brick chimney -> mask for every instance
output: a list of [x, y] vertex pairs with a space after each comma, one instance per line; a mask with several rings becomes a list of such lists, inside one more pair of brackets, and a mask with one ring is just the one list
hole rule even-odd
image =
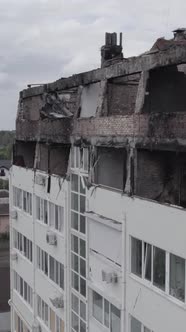
[[117, 33], [108, 33], [108, 31], [105, 35], [105, 46], [104, 44], [101, 48], [101, 67], [105, 67], [119, 60], [123, 59], [122, 46], [122, 33], [120, 33], [120, 38], [119, 45], [117, 45]]
[[173, 31], [174, 35], [174, 40], [177, 41], [185, 40], [186, 38], [186, 28], [179, 28]]

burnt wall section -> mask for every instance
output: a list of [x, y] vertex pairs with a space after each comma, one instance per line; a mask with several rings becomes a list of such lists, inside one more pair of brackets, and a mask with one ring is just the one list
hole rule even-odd
[[23, 167], [28, 168], [32, 168], [34, 167], [35, 151], [36, 146], [36, 142], [32, 142], [16, 141], [13, 147], [13, 163], [14, 165]]
[[104, 80], [109, 80], [109, 79], [133, 74], [142, 72], [161, 67], [186, 63], [186, 50], [185, 43], [175, 44], [173, 43], [170, 47], [164, 50], [156, 51], [152, 52], [148, 52], [137, 57], [133, 57], [126, 59], [124, 59], [120, 62], [105, 68], [98, 69], [80, 74], [74, 75], [68, 78], [62, 78], [52, 83], [46, 85], [46, 87], [44, 86], [35, 87], [23, 90], [23, 99], [32, 96], [39, 95], [45, 92], [46, 88], [48, 92], [65, 90], [68, 89], [75, 88], [79, 86], [98, 82]]
[[52, 119], [45, 118], [47, 119], [37, 121], [33, 121], [17, 119], [16, 124], [16, 139], [18, 140], [29, 141], [36, 141], [51, 142], [62, 143], [66, 144], [70, 143], [70, 135], [72, 131], [72, 122], [71, 118], [55, 119], [50, 120]]
[[17, 119], [24, 119], [32, 121], [37, 121], [44, 118], [57, 118], [72, 117], [75, 112], [76, 108], [77, 96], [77, 88], [72, 89], [64, 91], [57, 91], [47, 92], [47, 89], [44, 90], [42, 94], [37, 95], [26, 98], [23, 98], [23, 93], [21, 92], [18, 106], [18, 110]]
[[185, 95], [186, 87], [186, 76], [184, 72], [178, 70], [177, 66], [166, 67], [155, 70], [151, 70], [147, 84], [145, 102], [143, 112], [159, 113], [185, 112], [186, 112], [186, 93]]
[[181, 206], [186, 207], [186, 189], [185, 191], [186, 183], [186, 153], [178, 153], [167, 151], [158, 151], [138, 150], [137, 155], [136, 183], [135, 194], [142, 197], [155, 200], [159, 202], [164, 203], [173, 204]]
[[134, 113], [137, 95], [140, 76], [141, 75], [130, 75], [132, 76], [128, 76], [116, 79], [110, 80], [108, 83], [107, 93], [108, 111], [108, 115], [128, 115]]
[[43, 96], [41, 95], [32, 96], [28, 98], [23, 99], [22, 97], [22, 93], [20, 93], [20, 97], [18, 106], [17, 119], [24, 119], [32, 121], [38, 121], [40, 118], [40, 110], [44, 105], [44, 103]]
[[72, 118], [76, 110], [77, 106], [77, 89], [72, 89], [67, 91], [53, 92], [49, 93], [45, 91], [41, 94], [27, 98], [23, 98], [23, 93], [20, 94], [20, 98], [18, 107], [18, 111], [16, 123], [16, 140], [35, 141], [43, 141], [65, 143], [70, 143], [70, 136], [72, 125]]
[[102, 185], [105, 186], [112, 188], [118, 189], [123, 191], [125, 187], [126, 179], [126, 167], [127, 157], [126, 150], [124, 149], [108, 148], [98, 147], [97, 150], [97, 159], [95, 162], [96, 167], [95, 170], [95, 180], [96, 184]]
[[112, 144], [116, 141], [122, 141], [126, 144], [126, 141], [132, 141], [143, 145], [150, 144], [154, 145], [161, 144], [173, 144], [177, 147], [179, 145], [183, 147], [185, 146], [186, 132], [186, 114], [182, 113], [162, 114], [164, 113], [154, 114], [138, 114], [140, 113], [126, 116], [115, 116], [86, 119], [79, 119], [74, 121], [72, 136], [74, 140], [86, 139], [93, 143], [94, 142], [98, 142], [105, 138], [105, 142], [108, 144]]

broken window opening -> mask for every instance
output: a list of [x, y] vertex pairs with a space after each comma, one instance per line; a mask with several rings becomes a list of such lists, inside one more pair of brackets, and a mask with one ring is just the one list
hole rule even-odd
[[127, 154], [125, 149], [118, 148], [112, 148], [98, 147], [97, 150], [97, 161], [95, 165], [95, 182], [96, 184], [120, 190], [124, 190], [126, 182], [126, 170]]
[[[159, 202], [178, 205], [186, 208], [186, 153], [182, 152], [178, 153], [170, 151], [158, 151], [138, 150], [137, 155], [137, 170], [135, 188], [135, 194], [142, 197], [155, 200]], [[145, 175], [143, 174], [145, 169]]]
[[3, 177], [5, 176], [5, 169], [1, 169], [0, 172], [0, 176]]
[[34, 166], [35, 150], [36, 146], [36, 142], [26, 142], [16, 141], [15, 145], [14, 143], [13, 154], [13, 165], [19, 166], [27, 168], [33, 168]]
[[36, 159], [36, 163], [35, 165], [37, 169], [47, 172], [47, 173], [56, 175], [65, 176], [67, 172], [70, 149], [69, 145], [53, 144], [49, 144], [51, 145], [39, 143], [36, 149], [35, 157]]
[[[88, 172], [89, 170], [89, 148], [78, 147], [76, 146], [71, 146], [70, 161], [71, 159], [71, 167], [74, 171], [74, 169], [81, 170], [81, 172]], [[82, 182], [83, 184], [83, 180], [82, 178]]]
[[102, 92], [101, 87], [101, 82], [97, 82], [99, 83], [93, 83], [83, 87], [82, 94], [81, 93], [80, 111], [80, 118], [84, 118], [95, 117], [97, 109], [99, 105], [99, 96], [101, 93]]
[[185, 69], [181, 66], [167, 66], [150, 71], [145, 95], [145, 101], [143, 109], [143, 112], [156, 113], [166, 113], [181, 112], [185, 112], [186, 108], [186, 97], [185, 93], [186, 85], [186, 78]]

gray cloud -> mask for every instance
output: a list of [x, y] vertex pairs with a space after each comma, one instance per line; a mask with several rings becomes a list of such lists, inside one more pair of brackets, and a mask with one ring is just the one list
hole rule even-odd
[[175, 2], [171, 0], [158, 0], [154, 2], [147, 0], [134, 0], [130, 2], [123, 0], [95, 0], [91, 2], [86, 0], [0, 0], [0, 43], [1, 47], [0, 58], [0, 90], [1, 112], [1, 129], [13, 129], [15, 125], [16, 110], [19, 90], [25, 88], [28, 83], [39, 83], [52, 81], [58, 78], [98, 67], [100, 63], [100, 48], [104, 41], [104, 31], [111, 31], [123, 32], [124, 53], [126, 57], [139, 54], [150, 48], [156, 39], [161, 36], [172, 37], [171, 30], [179, 26], [184, 26], [185, 18], [186, 2], [182, 0]]

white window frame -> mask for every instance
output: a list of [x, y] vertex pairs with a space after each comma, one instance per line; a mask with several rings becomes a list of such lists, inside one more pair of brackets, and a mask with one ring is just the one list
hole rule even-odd
[[73, 169], [77, 169], [81, 171], [82, 172], [88, 173], [89, 169], [89, 148], [82, 148], [77, 146], [73, 146], [71, 147], [70, 160], [71, 168]]
[[[111, 307], [113, 306], [119, 310], [120, 312], [120, 325], [121, 323], [121, 310], [122, 309], [118, 308], [104, 297], [96, 291], [92, 290], [91, 292], [92, 304], [91, 306], [92, 310], [91, 315], [96, 321], [97, 322], [101, 325], [105, 327], [104, 328], [108, 330], [109, 332], [111, 329]], [[94, 298], [93, 294], [96, 293], [102, 298], [102, 322], [101, 322], [98, 320], [97, 319], [93, 314], [93, 308], [94, 306], [93, 299]], [[109, 328], [106, 324], [105, 326], [105, 302], [107, 301], [109, 305]]]
[[142, 323], [142, 322], [132, 315], [129, 314], [130, 330], [129, 332], [133, 332], [131, 330], [131, 325], [132, 319], [134, 319], [138, 321], [141, 325], [141, 331], [139, 332], [145, 332], [145, 329], [148, 329], [150, 331], [148, 332], [152, 332], [154, 331], [150, 329]]
[[[32, 289], [24, 279], [14, 270], [14, 288], [25, 302], [32, 308], [33, 308], [33, 291]], [[23, 291], [21, 295], [21, 292], [21, 285], [22, 283]], [[26, 291], [25, 293], [25, 289], [26, 287]]]
[[[169, 299], [173, 300], [174, 302], [184, 306], [186, 303], [186, 259], [177, 255], [173, 253], [171, 253], [159, 247], [153, 245], [146, 241], [144, 241], [132, 235], [130, 237], [130, 274], [136, 279], [140, 280], [155, 291], [162, 292], [160, 293], [168, 295]], [[172, 254], [179, 257], [184, 259], [185, 261], [185, 294], [184, 298], [185, 300], [183, 301], [174, 296], [170, 294], [170, 255]], [[153, 272], [154, 266], [153, 262], [154, 256], [154, 248], [156, 247], [164, 251], [165, 253], [165, 290], [162, 289], [157, 286], [153, 283], [153, 279], [154, 271]], [[131, 264], [132, 250], [132, 238], [142, 241], [142, 275], [141, 277], [136, 274], [132, 272]], [[144, 268], [144, 244], [146, 243], [150, 245], [151, 245], [151, 280], [146, 279], [144, 273], [145, 273]]]

